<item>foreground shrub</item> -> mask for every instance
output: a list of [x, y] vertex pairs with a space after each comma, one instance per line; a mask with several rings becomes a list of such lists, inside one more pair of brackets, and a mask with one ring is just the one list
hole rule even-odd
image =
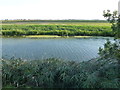
[[66, 61], [61, 60], [52, 58], [50, 59], [44, 60], [40, 60], [26, 61], [18, 59], [12, 60], [2, 60], [3, 66], [3, 77], [2, 75], [3, 81], [3, 87], [11, 86], [12, 87], [31, 87], [50, 88], [91, 88], [119, 88], [120, 85], [118, 81], [118, 71], [117, 73], [118, 68], [118, 64], [117, 64], [114, 59], [114, 63], [112, 60], [96, 60], [96, 59], [84, 62]]
[[99, 47], [101, 48], [99, 48], [99, 53], [97, 54], [99, 54], [101, 58], [107, 58], [105, 59], [110, 58], [117, 59], [119, 63], [120, 61], [120, 39], [116, 39], [114, 43], [113, 43], [108, 40], [107, 41], [104, 45], [104, 48]]

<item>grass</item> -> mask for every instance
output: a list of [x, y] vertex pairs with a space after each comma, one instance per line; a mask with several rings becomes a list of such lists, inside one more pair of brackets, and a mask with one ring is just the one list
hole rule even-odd
[[60, 38], [62, 36], [52, 35], [28, 35], [23, 37], [30, 38]]
[[93, 36], [63, 36], [51, 35], [29, 35], [27, 36], [23, 36], [26, 38], [72, 38], [70, 37], [77, 38], [88, 38]]
[[0, 38], [28, 38], [35, 39], [33, 38], [37, 39], [38, 38], [45, 39], [48, 38], [46, 39], [55, 38], [89, 38], [94, 36], [64, 36], [50, 35], [25, 35], [23, 36], [0, 36]]
[[16, 36], [31, 35], [51, 35], [66, 36], [114, 36], [114, 32], [113, 34], [110, 26], [101, 26], [95, 25], [97, 26], [93, 25], [95, 26], [89, 25], [90, 26], [86, 25], [25, 25], [27, 24], [23, 25], [18, 25], [18, 24], [16, 25], [2, 25], [2, 35], [5, 36]]
[[73, 36], [76, 38], [87, 38], [92, 37], [94, 36]]
[[16, 24], [20, 25], [24, 24], [25, 25], [82, 25], [95, 26], [111, 26], [111, 24], [109, 23], [100, 23], [90, 22], [92, 23], [88, 22], [78, 22], [74, 23], [76, 22], [72, 23], [66, 23], [68, 22], [64, 23], [61, 23], [63, 22], [59, 23], [58, 22], [52, 23], [46, 23], [42, 22], [44, 23], [24, 23], [26, 24], [22, 23], [13, 23], [15, 24], [11, 23], [4, 23], [0, 24], [1, 25], [18, 25]]
[[[38, 37], [40, 38], [41, 36], [37, 36], [36, 35], [45, 35], [41, 38], [45, 37], [43, 38], [48, 38], [48, 37], [48, 36], [44, 36], [46, 35], [51, 35], [49, 36], [50, 38], [61, 36], [63, 37], [66, 36], [114, 36], [114, 33], [112, 33], [111, 26], [112, 25], [103, 20], [2, 20], [3, 23], [1, 24], [2, 26], [2, 35], [5, 36], [23, 36], [25, 35], [27, 37], [32, 37], [37, 38], [35, 37], [39, 38]], [[34, 37], [33, 35], [34, 35], [35, 35]], [[54, 36], [51, 36], [52, 35]]]

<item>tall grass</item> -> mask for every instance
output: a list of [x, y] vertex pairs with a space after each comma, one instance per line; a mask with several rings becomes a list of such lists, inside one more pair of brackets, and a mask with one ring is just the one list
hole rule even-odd
[[[3, 77], [2, 75], [3, 81], [3, 87], [27, 87], [25, 88], [29, 87], [48, 88], [120, 88], [120, 84], [118, 80], [118, 68], [117, 63], [116, 63], [112, 61], [112, 63], [108, 63], [111, 61], [108, 59], [103, 61], [99, 59], [100, 60], [94, 60], [83, 62], [65, 61], [57, 59], [51, 58], [52, 59], [42, 60], [24, 61], [19, 59], [9, 60], [2, 60], [3, 66], [2, 65], [3, 71]], [[104, 64], [105, 63], [107, 64]]]
[[114, 36], [114, 33], [112, 31], [110, 26], [95, 26], [79, 25], [3, 25], [2, 28], [2, 33], [5, 37], [7, 35], [11, 36], [18, 35], [16, 36], [29, 35], [52, 35], [67, 36], [65, 35], [72, 36], [76, 36], [80, 35], [85, 36]]

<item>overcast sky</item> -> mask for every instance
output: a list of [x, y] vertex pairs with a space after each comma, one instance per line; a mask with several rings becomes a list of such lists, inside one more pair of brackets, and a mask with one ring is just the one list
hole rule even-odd
[[118, 8], [118, 0], [0, 0], [0, 19], [104, 19], [104, 17], [102, 15], [104, 10], [110, 9], [111, 11], [119, 9]]

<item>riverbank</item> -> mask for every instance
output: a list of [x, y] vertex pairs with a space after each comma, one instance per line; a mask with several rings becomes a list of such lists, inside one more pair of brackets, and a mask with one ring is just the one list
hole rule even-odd
[[63, 36], [51, 35], [27, 35], [29, 36], [24, 36], [24, 38], [89, 38], [93, 36]]
[[64, 36], [50, 35], [25, 35], [23, 36], [0, 36], [0, 38], [48, 38], [46, 39], [53, 38], [86, 38], [95, 37], [93, 36]]
[[20, 25], [16, 24], [18, 25], [2, 25], [2, 35], [7, 36], [13, 36], [17, 35], [15, 36], [31, 35], [51, 35], [66, 36], [114, 36], [114, 32], [113, 34], [110, 26], [106, 26], [102, 25], [104, 26], [94, 25], [86, 25], [88, 24], [84, 25], [38, 25], [40, 24], [34, 25], [26, 25], [28, 24], [22, 25]]

